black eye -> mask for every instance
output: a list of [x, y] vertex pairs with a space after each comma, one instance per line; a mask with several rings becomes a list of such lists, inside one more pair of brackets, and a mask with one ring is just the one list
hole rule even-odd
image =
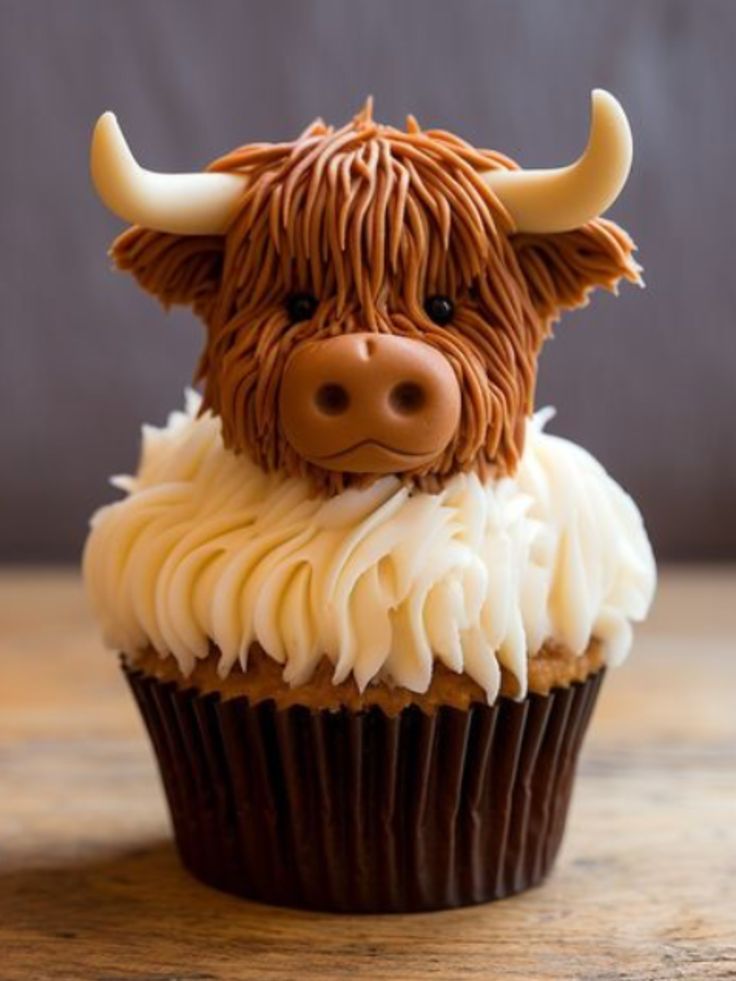
[[318, 304], [317, 298], [307, 293], [294, 293], [287, 298], [286, 305], [290, 319], [294, 323], [311, 319], [316, 311]]
[[449, 297], [442, 295], [434, 295], [427, 298], [424, 307], [428, 317], [435, 323], [441, 326], [448, 324], [452, 320], [454, 313], [454, 305]]

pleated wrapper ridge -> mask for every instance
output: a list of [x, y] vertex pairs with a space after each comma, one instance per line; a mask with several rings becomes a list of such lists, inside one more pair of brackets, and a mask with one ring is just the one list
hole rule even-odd
[[563, 835], [579, 751], [606, 669], [581, 682], [518, 702], [502, 697], [492, 706], [476, 703], [466, 710], [440, 706], [432, 715], [413, 705], [392, 716], [375, 706], [363, 711], [315, 709], [299, 706], [279, 710], [272, 700], [252, 705], [246, 697], [224, 699], [153, 678], [123, 663], [123, 668], [151, 738], [170, 810], [175, 839], [183, 863], [201, 882], [267, 904], [339, 912], [409, 912], [451, 908], [503, 898], [540, 883], [552, 866]]

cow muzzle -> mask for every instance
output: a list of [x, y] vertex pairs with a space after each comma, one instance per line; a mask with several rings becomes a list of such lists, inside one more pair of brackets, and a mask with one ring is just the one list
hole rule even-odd
[[428, 466], [449, 444], [460, 424], [461, 394], [457, 378], [447, 359], [437, 350], [422, 341], [399, 336], [369, 333], [358, 333], [305, 342], [292, 351], [285, 367], [280, 394], [280, 413], [283, 432], [296, 453], [309, 462], [331, 471], [372, 474], [400, 473]]

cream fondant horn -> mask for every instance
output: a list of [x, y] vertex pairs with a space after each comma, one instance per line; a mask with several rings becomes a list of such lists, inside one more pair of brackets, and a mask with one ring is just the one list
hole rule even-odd
[[137, 163], [112, 112], [105, 112], [97, 121], [91, 142], [91, 173], [96, 190], [106, 206], [124, 220], [153, 230], [186, 235], [205, 234], [220, 234], [225, 232], [244, 189], [244, 178], [233, 174], [199, 172], [195, 173], [164, 174], [146, 170]]
[[588, 145], [580, 158], [572, 164], [563, 168], [540, 170], [494, 171], [484, 174], [484, 178], [512, 216], [517, 231], [548, 233], [568, 231], [577, 228], [606, 211], [619, 195], [628, 177], [632, 158], [632, 138], [627, 118], [619, 102], [608, 92], [597, 88], [592, 93], [592, 113]]

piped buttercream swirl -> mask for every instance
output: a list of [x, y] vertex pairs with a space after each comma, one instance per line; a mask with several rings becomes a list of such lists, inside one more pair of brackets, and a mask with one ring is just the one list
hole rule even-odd
[[618, 664], [631, 645], [631, 623], [644, 618], [654, 593], [655, 565], [642, 520], [633, 501], [584, 449], [544, 431], [549, 409], [529, 420], [524, 453], [515, 476], [484, 484], [475, 473], [456, 475], [437, 495], [414, 491], [392, 476], [327, 499], [312, 496], [306, 480], [262, 471], [255, 463], [224, 448], [218, 417], [199, 412], [199, 396], [188, 394], [186, 411], [173, 413], [163, 428], [145, 427], [138, 474], [113, 481], [127, 496], [96, 511], [85, 550], [83, 574], [108, 645], [132, 655], [149, 647], [175, 657], [184, 675], [216, 645], [223, 678], [238, 661], [246, 671], [248, 650], [255, 641], [283, 667], [283, 679], [293, 686], [305, 684], [323, 656], [333, 662], [335, 684], [353, 675], [360, 689], [377, 680], [423, 692], [429, 687], [434, 659], [478, 682], [492, 703], [498, 693], [502, 665], [516, 677], [521, 698], [527, 691], [527, 661], [549, 640], [581, 655], [594, 637], [603, 643], [608, 664]]

